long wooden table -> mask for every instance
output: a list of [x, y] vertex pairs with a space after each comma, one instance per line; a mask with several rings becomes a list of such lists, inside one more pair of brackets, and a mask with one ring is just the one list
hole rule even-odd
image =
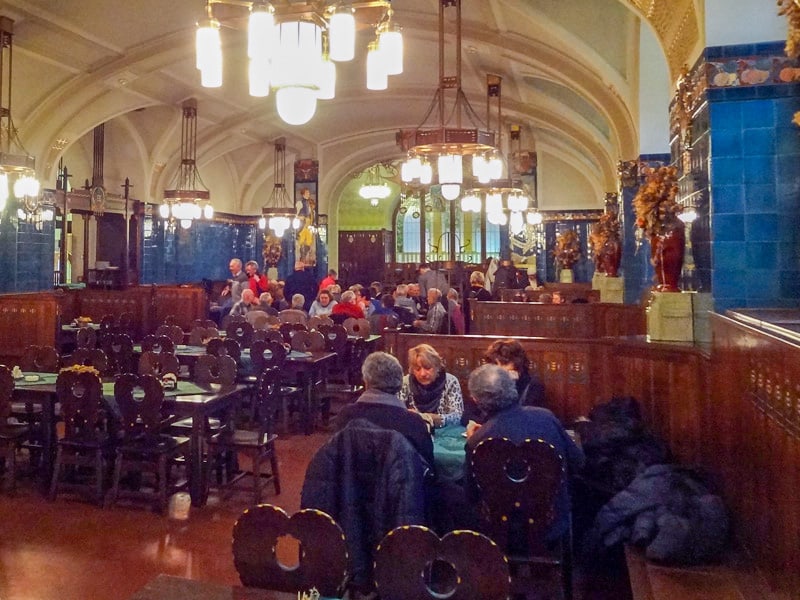
[[130, 597], [130, 600], [297, 600], [297, 594], [236, 586], [197, 581], [178, 577], [161, 574], [147, 584], [140, 590]]

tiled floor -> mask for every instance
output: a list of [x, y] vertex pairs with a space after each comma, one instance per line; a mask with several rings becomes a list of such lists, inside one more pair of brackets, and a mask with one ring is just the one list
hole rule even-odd
[[[116, 507], [105, 510], [64, 495], [51, 504], [24, 480], [16, 495], [0, 495], [0, 600], [123, 600], [159, 573], [229, 584], [239, 584], [231, 557], [231, 531], [237, 517], [247, 505], [247, 496], [234, 496], [221, 501], [213, 496], [208, 506], [191, 510], [189, 521], [179, 522], [157, 515], [141, 505]], [[282, 495], [274, 496], [271, 485], [266, 500], [292, 512], [299, 508], [299, 495], [307, 462], [327, 437], [323, 432], [310, 436], [294, 435], [278, 441], [282, 480]], [[628, 597], [625, 575], [603, 570], [590, 575], [579, 572], [576, 578], [576, 600], [624, 600]]]

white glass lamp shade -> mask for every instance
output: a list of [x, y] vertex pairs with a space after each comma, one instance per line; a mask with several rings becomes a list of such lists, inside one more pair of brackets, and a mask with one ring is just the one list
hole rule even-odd
[[329, 20], [329, 54], [332, 61], [343, 62], [353, 60], [355, 53], [355, 44], [356, 24], [354, 14], [352, 8], [341, 7], [332, 14]]
[[543, 222], [543, 218], [541, 214], [537, 211], [529, 211], [526, 216], [526, 220], [529, 225], [538, 225]]
[[379, 204], [379, 199], [377, 198], [374, 198], [370, 199], [370, 205], [374, 207], [377, 207]]
[[164, 203], [159, 206], [159, 214], [162, 219], [168, 219], [170, 216], [170, 207], [168, 204]]
[[441, 184], [441, 193], [444, 198], [451, 201], [456, 199], [460, 195], [461, 189], [460, 184]]
[[266, 218], [262, 216], [263, 217], [260, 217], [258, 221], [258, 225], [259, 229], [264, 230], [266, 227], [267, 223]]
[[420, 173], [419, 178], [421, 184], [426, 185], [431, 184], [433, 176], [433, 172], [432, 165], [426, 160], [421, 163], [420, 168]]
[[23, 175], [16, 180], [13, 187], [14, 196], [17, 198], [30, 197], [38, 197], [40, 186], [38, 180], [34, 177], [30, 175]]
[[525, 224], [523, 216], [521, 212], [515, 211], [511, 213], [509, 220], [509, 230], [512, 235], [516, 235], [522, 232], [525, 228]]
[[192, 224], [192, 220], [190, 219], [182, 219], [181, 218], [180, 223], [182, 229], [188, 229], [190, 228]]
[[440, 184], [461, 184], [463, 181], [463, 168], [461, 155], [445, 154], [447, 155], [440, 155], [437, 160], [438, 174]]
[[472, 165], [473, 175], [477, 178], [480, 183], [485, 184], [490, 181], [489, 170], [489, 165], [484, 155], [477, 154], [472, 157]]
[[21, 208], [17, 208], [17, 216], [19, 220], [23, 220], [23, 221], [27, 220], [28, 215], [27, 214], [25, 210]]
[[487, 212], [487, 221], [492, 224], [501, 226], [507, 224], [508, 218], [504, 212], [500, 211], [501, 212]]
[[678, 215], [678, 219], [685, 223], [690, 223], [696, 220], [698, 215], [696, 210], [693, 206], [685, 209]]
[[48, 207], [43, 209], [42, 214], [42, 219], [49, 222], [54, 220], [54, 211], [52, 208]]
[[461, 201], [461, 205], [462, 211], [467, 212], [472, 212], [476, 213], [480, 212], [481, 203], [479, 198], [473, 193], [469, 193], [463, 197]]
[[222, 83], [222, 53], [219, 32], [219, 22], [210, 19], [203, 25], [198, 27], [196, 34], [196, 66], [201, 72], [201, 83], [203, 87], [220, 87]]
[[0, 172], [0, 211], [4, 210], [6, 206], [9, 197], [8, 178], [7, 174], [3, 172]]
[[379, 35], [379, 49], [382, 55], [384, 67], [387, 75], [397, 75], [403, 73], [403, 39], [402, 34], [397, 26], [390, 25], [386, 30], [382, 31]]
[[322, 61], [322, 63], [320, 87], [318, 95], [318, 99], [325, 100], [335, 98], [336, 76], [336, 64], [329, 59]]
[[419, 157], [413, 156], [405, 160], [401, 167], [401, 179], [405, 182], [409, 182], [420, 178], [421, 166], [421, 161]]
[[388, 88], [388, 75], [386, 72], [382, 55], [376, 42], [370, 42], [367, 57], [367, 81], [366, 85], [368, 90], [384, 90]]
[[298, 217], [294, 217], [291, 221], [291, 226], [293, 230], [299, 230], [302, 226], [302, 222], [300, 218]]
[[305, 87], [284, 87], [277, 90], [276, 95], [276, 105], [277, 111], [282, 120], [291, 125], [303, 125], [312, 119], [316, 111], [317, 97], [318, 91]]
[[488, 159], [488, 171], [490, 179], [495, 180], [502, 179], [503, 175], [503, 170], [504, 166], [503, 159], [496, 153]]
[[498, 192], [492, 192], [487, 194], [486, 199], [486, 210], [487, 214], [493, 214], [502, 213], [503, 211], [502, 195]]
[[528, 206], [528, 200], [527, 196], [523, 194], [518, 192], [514, 192], [509, 194], [507, 198], [507, 206], [509, 211], [522, 213], [527, 210]]
[[261, 57], [255, 57], [250, 59], [249, 64], [249, 94], [254, 97], [265, 97], [269, 95], [270, 89], [270, 63], [268, 59]]
[[272, 86], [278, 88], [294, 86], [311, 88], [316, 92], [320, 85], [322, 62], [322, 32], [319, 26], [313, 23], [304, 21], [292, 21], [282, 23], [276, 28], [278, 35], [275, 54], [272, 59]]
[[276, 237], [282, 237], [285, 231], [290, 227], [291, 223], [289, 218], [285, 216], [274, 216], [269, 218], [269, 226], [275, 233]]
[[248, 57], [252, 59], [254, 58], [269, 59], [273, 47], [275, 32], [275, 26], [274, 17], [265, 3], [254, 3], [248, 22]]
[[206, 219], [212, 219], [214, 215], [214, 211], [213, 206], [209, 203], [210, 204], [206, 204], [203, 208], [203, 217]]

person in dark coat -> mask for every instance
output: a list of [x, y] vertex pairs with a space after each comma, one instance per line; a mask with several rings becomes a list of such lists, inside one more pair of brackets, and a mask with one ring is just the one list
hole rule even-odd
[[[553, 413], [544, 408], [519, 405], [515, 383], [507, 371], [497, 365], [483, 365], [471, 373], [468, 385], [470, 393], [488, 419], [484, 424], [472, 424], [467, 430], [466, 484], [468, 497], [477, 503], [480, 497], [471, 469], [471, 453], [483, 439], [507, 437], [513, 444], [520, 444], [526, 439], [541, 439], [552, 445], [565, 461], [568, 473], [577, 473], [583, 467], [584, 454], [572, 440]], [[556, 500], [556, 516], [547, 536], [548, 541], [556, 540], [565, 533], [569, 525], [570, 499], [566, 477]]]
[[303, 308], [307, 313], [317, 294], [317, 286], [314, 275], [311, 270], [307, 270], [302, 262], [295, 263], [295, 271], [285, 279], [285, 297], [291, 298], [296, 294], [301, 294], [304, 298], [304, 304]]
[[540, 379], [529, 371], [530, 361], [523, 347], [517, 340], [511, 339], [495, 340], [488, 348], [483, 357], [484, 361], [489, 364], [495, 364], [508, 371], [515, 383], [519, 398], [519, 404], [523, 406], [545, 406], [545, 390], [544, 385]]
[[483, 273], [479, 271], [474, 271], [470, 276], [470, 287], [465, 296], [464, 306], [465, 324], [466, 333], [470, 333], [473, 306], [471, 302], [482, 301], [492, 301], [492, 294], [485, 288], [485, 277]]
[[409, 411], [398, 396], [403, 384], [404, 373], [399, 361], [393, 356], [383, 352], [374, 352], [367, 356], [361, 370], [366, 390], [355, 403], [344, 406], [333, 421], [334, 431], [340, 431], [353, 419], [365, 419], [382, 428], [395, 430], [404, 435], [426, 461], [428, 465], [433, 466], [433, 444], [426, 421], [416, 412]]

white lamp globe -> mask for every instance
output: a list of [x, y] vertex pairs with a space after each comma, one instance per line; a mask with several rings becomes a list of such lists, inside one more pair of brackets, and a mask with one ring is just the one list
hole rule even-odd
[[313, 89], [305, 87], [293, 87], [281, 87], [276, 93], [276, 107], [279, 115], [288, 125], [302, 125], [310, 121], [314, 116], [316, 109], [318, 92]]

